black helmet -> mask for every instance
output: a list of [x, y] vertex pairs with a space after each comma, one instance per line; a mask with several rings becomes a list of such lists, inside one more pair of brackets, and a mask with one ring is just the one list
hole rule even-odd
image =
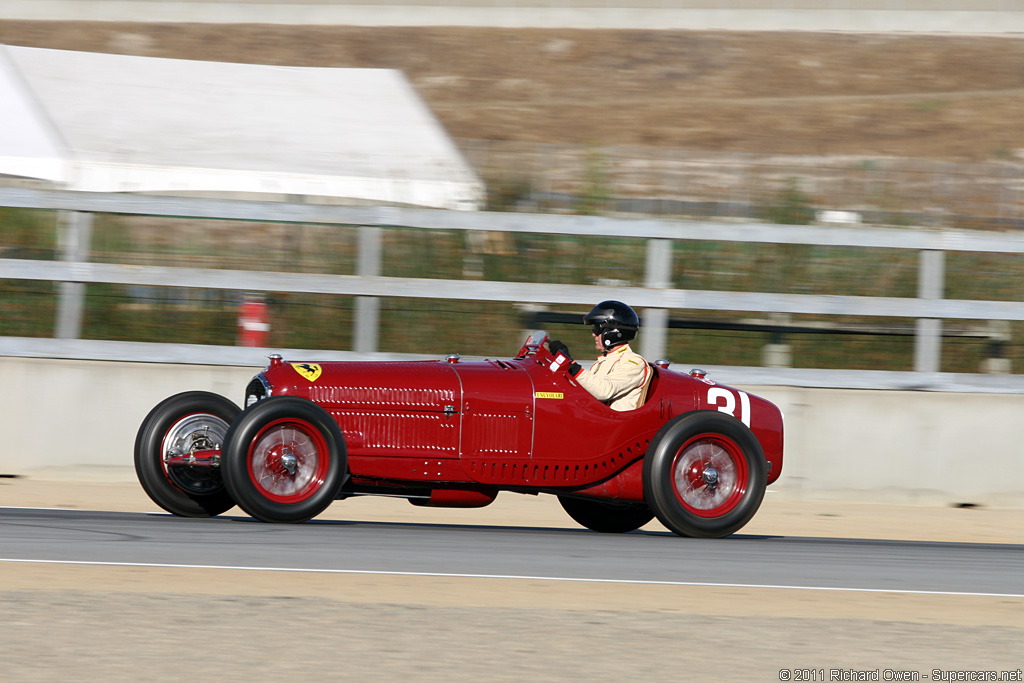
[[635, 311], [627, 305], [619, 301], [609, 300], [597, 304], [584, 318], [584, 323], [592, 326], [594, 335], [599, 335], [604, 349], [610, 349], [626, 343], [635, 338], [639, 327], [639, 319]]

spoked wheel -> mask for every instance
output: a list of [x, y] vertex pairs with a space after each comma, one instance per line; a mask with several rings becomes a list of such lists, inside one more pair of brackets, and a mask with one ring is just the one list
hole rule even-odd
[[603, 533], [625, 533], [642, 527], [655, 517], [647, 505], [624, 503], [594, 499], [590, 500], [565, 496], [558, 496], [559, 502], [572, 519], [586, 528]]
[[193, 391], [175, 395], [158, 404], [143, 421], [136, 439], [134, 461], [138, 478], [145, 491], [156, 504], [173, 514], [189, 517], [206, 517], [220, 514], [233, 507], [234, 503], [224, 486], [216, 458], [211, 458], [208, 453], [222, 449], [230, 424], [240, 412], [239, 406], [215, 393]]
[[644, 462], [643, 481], [648, 502], [660, 521], [669, 529], [683, 536], [718, 538], [729, 535], [741, 528], [754, 516], [763, 498], [766, 484], [765, 459], [760, 444], [749, 428], [731, 416], [715, 411], [700, 411], [675, 418], [664, 426], [652, 441]]
[[266, 399], [255, 404], [243, 413], [228, 433], [222, 468], [227, 488], [240, 507], [253, 517], [268, 522], [301, 522], [316, 516], [333, 502], [344, 481], [347, 465], [344, 438], [335, 420], [322, 408], [306, 399], [285, 396]]

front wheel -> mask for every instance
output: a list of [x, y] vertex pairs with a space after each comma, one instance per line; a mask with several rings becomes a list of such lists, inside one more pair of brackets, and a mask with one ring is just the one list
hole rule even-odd
[[647, 505], [623, 503], [596, 499], [586, 499], [563, 496], [558, 496], [558, 500], [563, 508], [572, 519], [584, 527], [601, 533], [624, 533], [638, 529], [652, 520], [654, 515]]
[[209, 392], [191, 391], [175, 395], [161, 402], [145, 418], [137, 434], [134, 453], [134, 465], [141, 485], [151, 499], [162, 508], [176, 515], [188, 517], [207, 517], [221, 514], [234, 506], [234, 502], [224, 487], [219, 469], [208, 465], [175, 465], [168, 462], [175, 458], [221, 449], [230, 424], [240, 412], [239, 407], [224, 397]]
[[765, 458], [760, 444], [751, 430], [734, 417], [715, 411], [699, 411], [674, 418], [655, 435], [644, 461], [643, 474], [645, 497], [658, 518], [667, 528], [682, 536], [712, 538], [724, 537], [742, 528], [754, 515], [762, 502], [766, 485]]
[[249, 515], [266, 522], [302, 522], [316, 516], [334, 501], [343, 484], [347, 468], [347, 460], [344, 438], [337, 423], [323, 408], [308, 400], [296, 397], [283, 396], [265, 399], [248, 408], [232, 426], [227, 435], [222, 467], [226, 487], [239, 506]]

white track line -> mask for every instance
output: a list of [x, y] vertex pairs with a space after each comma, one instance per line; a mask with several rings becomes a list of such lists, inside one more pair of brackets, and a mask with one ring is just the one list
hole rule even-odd
[[[53, 507], [37, 507], [15, 506], [0, 506], [0, 510], [29, 510], [52, 511], [85, 512], [109, 512], [107, 511], [77, 508]], [[140, 514], [150, 514], [148, 513], [137, 513]], [[161, 513], [153, 513], [156, 514], [163, 514]]]
[[16, 563], [148, 568], [199, 569], [326, 574], [450, 578], [497, 579], [523, 581], [541, 581], [636, 585], [727, 588], [744, 588], [863, 593], [1012, 598], [1024, 598], [1024, 594], [940, 591], [836, 587], [725, 583], [590, 578], [487, 574], [339, 569], [235, 566], [182, 564], [54, 560], [0, 558], [0, 562]]

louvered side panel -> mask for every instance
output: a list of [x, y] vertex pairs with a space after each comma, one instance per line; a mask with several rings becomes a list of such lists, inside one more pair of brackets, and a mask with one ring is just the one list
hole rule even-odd
[[513, 414], [471, 413], [464, 416], [466, 442], [463, 449], [464, 457], [472, 457], [503, 456], [528, 458], [530, 447], [530, 422], [528, 417], [521, 413]]
[[363, 406], [372, 408], [440, 410], [444, 405], [450, 405], [456, 402], [455, 390], [449, 389], [361, 386], [339, 386], [322, 384], [309, 387], [310, 399], [320, 404], [343, 407], [348, 406]]
[[459, 429], [457, 421], [443, 414], [414, 412], [354, 411], [331, 411], [342, 430], [350, 453], [372, 455], [393, 454], [398, 455], [457, 458], [458, 454]]
[[579, 487], [593, 484], [613, 477], [631, 464], [637, 462], [646, 451], [652, 435], [624, 444], [619, 449], [602, 455], [577, 462], [542, 462], [511, 456], [481, 452], [466, 460], [466, 472], [476, 481], [489, 484], [514, 486], [521, 485], [564, 487]]

